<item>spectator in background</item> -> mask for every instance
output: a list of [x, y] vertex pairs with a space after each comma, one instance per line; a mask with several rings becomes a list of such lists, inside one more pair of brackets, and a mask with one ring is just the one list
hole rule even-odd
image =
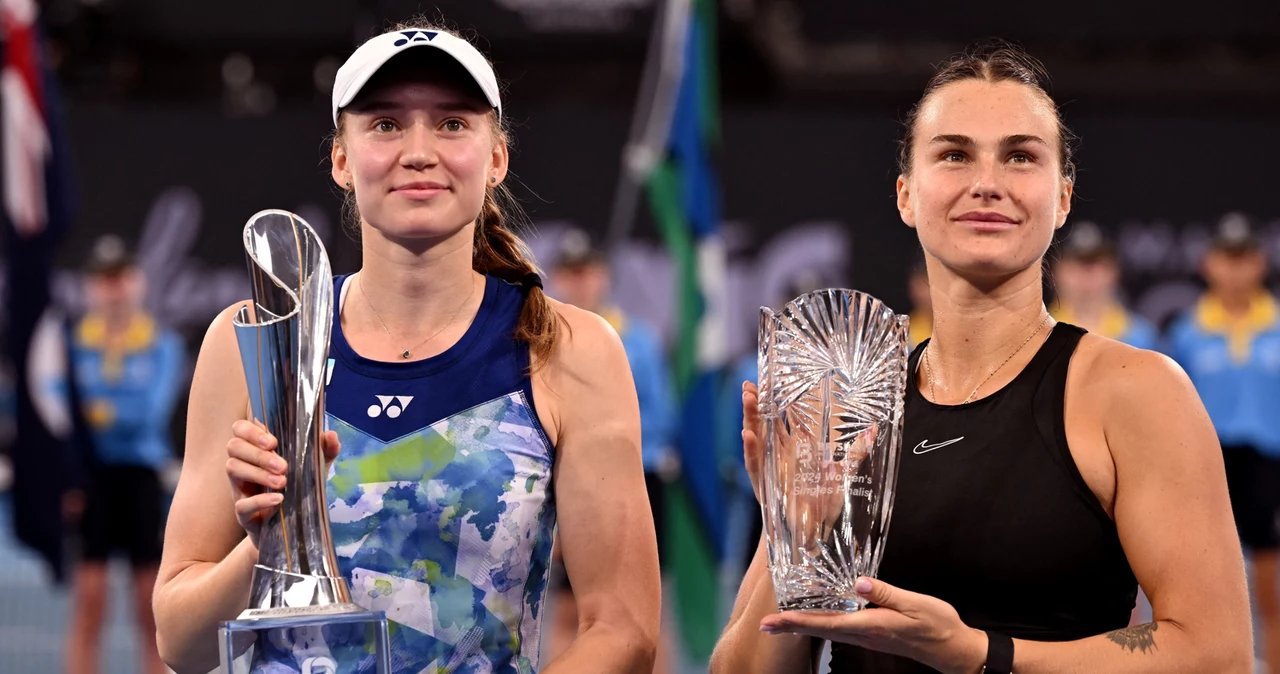
[[912, 350], [931, 335], [933, 319], [927, 272], [922, 256], [912, 266], [908, 282], [908, 290], [912, 308], [910, 315], [909, 336], [909, 346]]
[[[603, 253], [594, 248], [588, 234], [574, 228], [563, 235], [551, 274], [551, 290], [556, 299], [602, 316], [620, 336], [633, 374], [640, 408], [642, 457], [646, 485], [656, 530], [661, 568], [665, 570], [668, 548], [664, 539], [665, 510], [664, 487], [678, 473], [678, 460], [672, 448], [678, 420], [675, 395], [660, 335], [653, 327], [626, 313], [611, 302], [611, 270]], [[546, 658], [551, 661], [570, 644], [578, 629], [578, 618], [572, 590], [560, 559], [560, 547], [557, 543], [554, 555], [551, 631]], [[660, 674], [670, 670], [671, 637], [665, 628], [660, 636], [654, 672]]]
[[1145, 319], [1127, 310], [1119, 300], [1120, 265], [1114, 249], [1095, 224], [1087, 221], [1075, 224], [1063, 245], [1059, 259], [1053, 264], [1052, 273], [1053, 285], [1057, 298], [1050, 311], [1055, 320], [1080, 326], [1091, 333], [1126, 343], [1137, 348], [1153, 349], [1157, 347], [1158, 336], [1155, 327]]
[[1224, 218], [1200, 269], [1208, 287], [1199, 301], [1171, 324], [1168, 337], [1169, 354], [1187, 371], [1202, 398], [1222, 445], [1231, 504], [1241, 542], [1254, 561], [1252, 585], [1267, 663], [1272, 671], [1280, 670], [1280, 600], [1277, 583], [1280, 542], [1280, 416], [1276, 406], [1280, 396], [1280, 309], [1275, 298], [1266, 288], [1267, 260], [1247, 221], [1235, 215]]
[[183, 377], [184, 354], [181, 339], [144, 311], [145, 280], [118, 237], [101, 237], [92, 251], [87, 277], [88, 313], [73, 327], [71, 355], [81, 412], [89, 427], [87, 447], [79, 447], [87, 481], [84, 490], [69, 493], [64, 506], [70, 519], [79, 523], [82, 556], [74, 577], [74, 596], [66, 658], [68, 674], [89, 674], [96, 671], [108, 589], [107, 562], [114, 552], [126, 555], [131, 563], [134, 601], [143, 661], [136, 670], [148, 674], [167, 672], [157, 650], [151, 600], [161, 554], [164, 494], [159, 473], [174, 456], [169, 439], [171, 417]]

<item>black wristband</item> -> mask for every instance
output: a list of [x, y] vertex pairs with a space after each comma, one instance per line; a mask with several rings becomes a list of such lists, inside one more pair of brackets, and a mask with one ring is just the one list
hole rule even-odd
[[1012, 674], [1014, 658], [1014, 646], [1012, 638], [1003, 634], [987, 631], [988, 647], [986, 662], [982, 674]]

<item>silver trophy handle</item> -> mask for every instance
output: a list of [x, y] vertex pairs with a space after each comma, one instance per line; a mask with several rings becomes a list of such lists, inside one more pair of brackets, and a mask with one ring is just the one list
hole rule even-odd
[[253, 574], [249, 606], [241, 618], [277, 617], [290, 614], [358, 611], [339, 570], [330, 532], [325, 491], [326, 474], [321, 442], [324, 429], [324, 381], [332, 327], [333, 278], [326, 250], [313, 229], [299, 216], [283, 210], [264, 210], [251, 217], [242, 233], [252, 284], [252, 306], [243, 306], [233, 319], [254, 418], [278, 439], [277, 451], [288, 463], [283, 500], [276, 514], [263, 522], [259, 540], [259, 558]]

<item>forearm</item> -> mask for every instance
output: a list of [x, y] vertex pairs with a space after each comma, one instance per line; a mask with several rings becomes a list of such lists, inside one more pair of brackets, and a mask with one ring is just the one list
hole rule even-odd
[[579, 672], [596, 672], [650, 674], [653, 670], [656, 652], [656, 636], [648, 636], [639, 628], [625, 629], [597, 621], [581, 630], [568, 648], [542, 671], [546, 674], [575, 674]]
[[253, 566], [257, 560], [258, 551], [246, 537], [222, 561], [215, 563], [205, 562], [192, 564], [159, 583], [154, 595], [153, 604], [157, 628], [157, 642], [162, 659], [179, 674], [206, 674], [219, 666], [217, 631], [219, 622], [236, 618], [247, 607]]
[[790, 634], [769, 635], [759, 630], [760, 619], [777, 612], [770, 583], [761, 583], [754, 592], [747, 609], [740, 618], [727, 626], [717, 644], [710, 663], [710, 674], [812, 674], [813, 639], [807, 636]]
[[710, 673], [718, 674], [811, 674], [813, 670], [812, 637], [790, 634], [769, 635], [760, 630], [761, 619], [778, 612], [775, 594], [769, 574], [762, 541], [740, 588], [737, 609], [731, 618], [715, 648], [710, 663]]
[[1211, 672], [1218, 674], [1249, 674], [1254, 671], [1250, 635], [1230, 634], [1224, 629], [1221, 634], [1213, 634], [1202, 624], [1199, 631], [1192, 631], [1171, 620], [1162, 620], [1072, 642], [1042, 642], [1015, 640], [1015, 673], [1020, 674], [1122, 674], [1169, 674]]

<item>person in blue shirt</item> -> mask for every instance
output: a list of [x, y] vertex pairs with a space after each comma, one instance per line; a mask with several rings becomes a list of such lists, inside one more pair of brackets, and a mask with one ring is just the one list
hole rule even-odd
[[[660, 570], [666, 567], [664, 532], [665, 508], [664, 487], [678, 469], [673, 445], [677, 424], [677, 407], [667, 359], [660, 334], [652, 325], [625, 312], [611, 301], [611, 271], [605, 255], [593, 246], [589, 236], [581, 230], [571, 229], [563, 234], [550, 275], [550, 290], [556, 299], [602, 316], [620, 336], [634, 378], [640, 413], [642, 458], [646, 486], [657, 534]], [[572, 640], [578, 625], [571, 587], [557, 559], [555, 578], [556, 593], [552, 606], [552, 628], [547, 654], [552, 657]], [[654, 673], [668, 672], [669, 639], [665, 631], [660, 639]]]
[[1158, 332], [1152, 323], [1127, 309], [1118, 297], [1121, 271], [1115, 249], [1094, 223], [1085, 221], [1074, 224], [1052, 269], [1053, 287], [1057, 297], [1049, 311], [1057, 321], [1077, 325], [1092, 333], [1131, 345], [1137, 348], [1153, 350], [1158, 347]]
[[[759, 384], [758, 348], [740, 355], [726, 366], [717, 396], [718, 406], [716, 417], [718, 428], [716, 435], [717, 449], [727, 481], [736, 487], [736, 496], [746, 502], [745, 544], [741, 561], [744, 572], [755, 553], [755, 542], [760, 539], [763, 523], [741, 448], [741, 432], [743, 420], [742, 392], [744, 382]], [[807, 293], [831, 286], [819, 275], [806, 269], [794, 274], [784, 285], [779, 297], [772, 302], [771, 309], [776, 311], [795, 298]]]
[[1269, 270], [1265, 253], [1246, 220], [1235, 215], [1223, 219], [1212, 245], [1200, 268], [1208, 290], [1170, 326], [1167, 342], [1168, 354], [1187, 371], [1205, 405], [1222, 445], [1232, 509], [1242, 545], [1252, 556], [1254, 577], [1251, 583], [1268, 665], [1274, 670], [1280, 666], [1280, 588], [1276, 587], [1280, 566], [1280, 409], [1280, 305], [1264, 284]]
[[69, 515], [80, 522], [81, 560], [75, 574], [72, 620], [67, 646], [67, 673], [86, 674], [96, 671], [108, 589], [107, 562], [114, 553], [126, 555], [132, 565], [133, 597], [144, 664], [137, 669], [148, 674], [167, 672], [157, 652], [151, 599], [160, 560], [164, 501], [160, 473], [174, 457], [169, 437], [171, 418], [185, 371], [182, 338], [161, 325], [142, 308], [145, 284], [143, 276], [117, 237], [100, 238], [93, 250], [87, 276], [88, 312], [72, 327], [70, 352], [80, 411], [88, 426], [87, 447], [79, 447], [87, 483], [83, 491], [73, 492], [65, 502]]
[[741, 399], [744, 381], [758, 384], [759, 378], [758, 354], [754, 351], [741, 355], [726, 366], [717, 399], [718, 407], [716, 417], [718, 428], [716, 433], [717, 451], [726, 480], [734, 488], [727, 491], [740, 504], [746, 518], [741, 530], [732, 532], [731, 536], [740, 536], [745, 543], [741, 548], [741, 556], [737, 560], [740, 565], [739, 572], [745, 572], [755, 552], [755, 542], [760, 539], [763, 524], [761, 510], [756, 500], [741, 450], [733, 452], [741, 447], [741, 434], [743, 411]]

